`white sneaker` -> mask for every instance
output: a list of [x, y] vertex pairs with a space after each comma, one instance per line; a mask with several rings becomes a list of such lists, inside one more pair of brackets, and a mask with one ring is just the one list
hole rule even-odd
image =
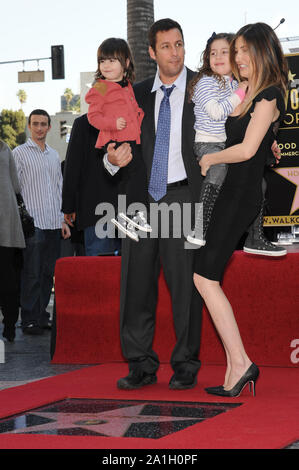
[[119, 213], [119, 217], [120, 217], [130, 224], [142, 231], [148, 232], [152, 232], [152, 227], [148, 224], [143, 212], [139, 211], [138, 210], [134, 216], [129, 216], [123, 213]]
[[139, 239], [138, 235], [135, 230], [132, 224], [128, 223], [124, 220], [117, 220], [113, 218], [111, 221], [119, 230], [128, 236], [133, 240], [137, 242], [139, 241]]
[[206, 242], [205, 240], [198, 238], [195, 237], [195, 233], [193, 230], [190, 235], [187, 236], [187, 241], [190, 243], [195, 244], [201, 246], [205, 246]]

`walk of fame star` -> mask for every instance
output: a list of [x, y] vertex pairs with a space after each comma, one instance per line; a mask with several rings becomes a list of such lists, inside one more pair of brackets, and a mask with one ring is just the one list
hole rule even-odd
[[299, 183], [299, 168], [297, 167], [289, 167], [285, 168], [278, 168], [274, 170], [277, 173], [281, 176], [289, 181], [295, 185], [296, 185], [296, 188], [291, 208], [290, 212], [290, 216], [291, 215], [296, 212], [299, 208], [299, 189], [298, 191]]
[[38, 409], [30, 410], [24, 415], [9, 418], [5, 420], [0, 420], [0, 433], [23, 434], [86, 435], [114, 437], [133, 437], [152, 438], [156, 439], [181, 430], [215, 416], [241, 404], [210, 403], [158, 402], [145, 402], [117, 400], [73, 400], [69, 399]]
[[[143, 416], [139, 414], [145, 405], [138, 406], [132, 406], [107, 412], [86, 414], [82, 421], [82, 413], [32, 413], [30, 415], [48, 419], [48, 423], [22, 428], [11, 432], [14, 433], [28, 433], [32, 432], [37, 433], [43, 431], [60, 430], [78, 427], [82, 429], [91, 430], [98, 433], [103, 436], [118, 437], [124, 436], [132, 424], [136, 424], [153, 422], [158, 423], [164, 423], [176, 421], [193, 421], [189, 424], [194, 424], [194, 418], [183, 418], [164, 416]], [[197, 423], [202, 420], [196, 420]]]

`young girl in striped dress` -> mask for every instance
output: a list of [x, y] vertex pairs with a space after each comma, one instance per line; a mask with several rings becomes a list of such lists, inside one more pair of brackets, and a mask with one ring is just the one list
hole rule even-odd
[[[213, 34], [207, 42], [202, 58], [202, 65], [194, 79], [190, 82], [189, 91], [190, 97], [194, 103], [195, 123], [195, 133], [194, 151], [199, 162], [203, 155], [213, 153], [224, 149], [226, 140], [225, 123], [229, 114], [244, 100], [247, 86], [247, 81], [239, 83], [233, 79], [230, 65], [229, 46], [234, 35], [227, 33]], [[227, 164], [217, 164], [210, 168], [204, 180], [199, 199], [200, 207], [196, 216], [194, 228], [187, 238], [188, 242], [201, 246], [205, 245], [205, 236], [216, 200], [227, 173]]]

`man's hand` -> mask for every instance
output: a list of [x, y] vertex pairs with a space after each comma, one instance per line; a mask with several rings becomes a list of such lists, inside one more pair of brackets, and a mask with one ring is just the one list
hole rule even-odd
[[107, 148], [108, 154], [108, 161], [112, 164], [119, 167], [124, 167], [128, 165], [128, 164], [132, 159], [131, 147], [128, 143], [124, 143], [116, 149], [113, 147], [115, 147], [115, 143], [110, 143]]
[[[280, 163], [281, 155], [281, 151], [276, 140], [272, 143], [271, 149], [276, 161], [276, 164], [278, 164]], [[273, 166], [272, 164], [271, 166]]]
[[64, 219], [65, 223], [71, 226], [72, 227], [74, 227], [73, 221], [74, 222], [76, 218], [76, 213], [74, 212], [69, 214], [64, 214]]
[[61, 231], [63, 239], [66, 239], [70, 237], [71, 235], [70, 229], [66, 222], [62, 222], [62, 226]]

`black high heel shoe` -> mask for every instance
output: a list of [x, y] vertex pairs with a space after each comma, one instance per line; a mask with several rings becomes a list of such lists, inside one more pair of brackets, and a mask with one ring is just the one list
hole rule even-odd
[[210, 394], [214, 394], [215, 390], [216, 392], [219, 391], [224, 390], [223, 384], [218, 386], [207, 387], [206, 386], [205, 391]]
[[229, 397], [238, 397], [247, 384], [249, 384], [249, 390], [253, 392], [253, 396], [255, 396], [255, 384], [257, 379], [259, 375], [259, 370], [257, 366], [253, 362], [245, 373], [236, 384], [233, 388], [229, 390], [225, 390], [222, 386], [216, 387], [209, 387], [209, 392], [206, 388], [207, 392], [218, 396]]

